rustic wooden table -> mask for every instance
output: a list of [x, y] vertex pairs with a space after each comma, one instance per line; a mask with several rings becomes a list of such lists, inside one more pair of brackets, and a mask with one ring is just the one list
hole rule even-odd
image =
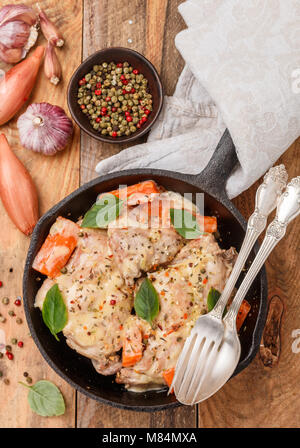
[[[10, 380], [9, 386], [0, 381], [0, 427], [227, 427], [300, 427], [300, 390], [298, 384], [300, 372], [299, 354], [292, 350], [292, 342], [297, 350], [296, 330], [300, 327], [300, 312], [298, 305], [300, 300], [298, 267], [300, 262], [299, 243], [299, 222], [289, 226], [287, 237], [273, 253], [267, 263], [269, 290], [272, 295], [278, 293], [285, 308], [281, 326], [281, 353], [278, 364], [266, 368], [258, 355], [249, 367], [225, 386], [221, 391], [199, 406], [179, 408], [150, 414], [125, 411], [102, 405], [77, 392], [66, 383], [47, 365], [30, 337], [22, 308], [16, 314], [24, 319], [23, 325], [16, 325], [15, 319], [9, 317], [0, 328], [5, 331], [7, 342], [13, 337], [24, 340], [24, 348], [15, 350], [15, 360], [0, 359], [0, 369]], [[174, 45], [174, 36], [185, 26], [176, 8], [182, 0], [131, 0], [127, 2], [119, 0], [39, 0], [40, 5], [57, 24], [65, 36], [66, 44], [58, 53], [63, 67], [63, 82], [56, 87], [51, 86], [41, 72], [30, 102], [50, 101], [67, 109], [66, 92], [69, 77], [82, 60], [98, 49], [111, 46], [121, 46], [130, 47], [139, 51], [152, 61], [160, 73], [166, 93], [171, 96], [184, 63]], [[66, 150], [51, 158], [27, 151], [20, 146], [15, 118], [0, 130], [6, 134], [17, 155], [28, 168], [38, 188], [41, 214], [80, 185], [96, 176], [94, 169], [96, 162], [120, 151], [122, 146], [98, 143], [76, 129], [72, 141]], [[0, 290], [0, 297], [9, 296], [12, 303], [22, 290], [22, 275], [29, 239], [16, 230], [0, 204], [0, 280], [4, 283]], [[28, 371], [34, 381], [44, 378], [54, 381], [63, 392], [67, 406], [65, 416], [52, 418], [42, 418], [32, 412], [27, 403], [27, 391], [17, 383], [23, 376], [23, 371]], [[287, 150], [280, 162], [285, 163], [290, 177], [300, 174], [300, 139]], [[233, 201], [247, 219], [253, 208], [256, 184]], [[7, 314], [8, 309], [0, 301], [0, 313]], [[38, 42], [46, 43], [41, 36]], [[36, 3], [30, 0], [27, 4]]]

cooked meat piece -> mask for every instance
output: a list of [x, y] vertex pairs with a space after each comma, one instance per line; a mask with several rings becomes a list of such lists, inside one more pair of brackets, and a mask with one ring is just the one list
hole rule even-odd
[[148, 343], [141, 359], [132, 367], [124, 368], [117, 374], [117, 382], [133, 386], [160, 384], [164, 386], [163, 371], [175, 367], [178, 357], [186, 339], [190, 333], [192, 327], [199, 316], [207, 311], [207, 296], [211, 286], [221, 292], [232, 269], [232, 262], [225, 261], [224, 257], [225, 251], [220, 249], [213, 235], [205, 234], [198, 239], [190, 241], [178, 254], [167, 268], [148, 275], [159, 295], [160, 311], [154, 322], [154, 332], [149, 336]]
[[[68, 322], [63, 331], [69, 346], [83, 355], [95, 360], [97, 364], [97, 372], [108, 372], [108, 367], [114, 371], [117, 365], [114, 361], [114, 367], [108, 362], [111, 358], [115, 360], [116, 353], [122, 348], [122, 325], [130, 315], [133, 304], [131, 291], [125, 284], [115, 264], [108, 245], [106, 231], [98, 229], [84, 229], [83, 236], [79, 238], [77, 247], [74, 252], [66, 267], [66, 273], [58, 276], [53, 280], [46, 279], [36, 297], [35, 305], [41, 308], [46, 294], [53, 284], [57, 283], [68, 308]], [[119, 362], [118, 368], [122, 367]]]
[[182, 237], [173, 229], [145, 229], [132, 228], [128, 229], [116, 229], [109, 233], [110, 241], [110, 245], [118, 265], [120, 272], [128, 285], [133, 285], [134, 279], [140, 277], [143, 272], [147, 272], [159, 265], [164, 264], [171, 260], [182, 246]]
[[144, 350], [142, 359], [132, 367], [123, 368], [117, 373], [116, 382], [125, 384], [130, 387], [142, 386], [148, 389], [156, 386], [161, 387], [165, 385], [162, 374], [164, 370], [174, 367], [188, 335], [191, 329], [191, 323], [182, 327], [168, 336], [158, 328], [149, 336], [145, 350]]
[[184, 203], [184, 209], [194, 210], [193, 204], [184, 200], [182, 196], [171, 192], [165, 192], [155, 196], [152, 202], [142, 204], [136, 207], [123, 208], [122, 214], [117, 220], [110, 224], [108, 229], [109, 243], [118, 265], [119, 269], [127, 284], [132, 285], [135, 278], [139, 278], [143, 272], [147, 272], [155, 268], [160, 265], [164, 265], [172, 260], [181, 248], [184, 242], [183, 238], [179, 235], [170, 223], [170, 215], [169, 211], [171, 207], [182, 208]]
[[36, 270], [46, 275], [51, 278], [55, 278], [59, 274], [61, 269], [65, 266], [69, 259], [77, 244], [78, 236], [80, 230], [77, 224], [70, 220], [59, 216], [51, 227], [48, 235], [41, 248], [35, 258], [32, 267]]
[[116, 374], [122, 367], [122, 363], [119, 355], [114, 355], [107, 357], [103, 357], [96, 360], [92, 359], [92, 363], [97, 372], [103, 375], [107, 376]]

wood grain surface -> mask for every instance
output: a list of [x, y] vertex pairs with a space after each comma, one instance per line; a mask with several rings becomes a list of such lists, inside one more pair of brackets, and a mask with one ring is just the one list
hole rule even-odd
[[[281, 351], [279, 363], [271, 368], [265, 367], [258, 355], [249, 367], [226, 385], [215, 395], [197, 407], [184, 407], [148, 414], [121, 410], [102, 405], [73, 390], [48, 367], [29, 336], [26, 323], [18, 327], [11, 317], [0, 328], [5, 330], [8, 342], [11, 337], [23, 338], [24, 349], [15, 350], [15, 361], [0, 360], [0, 368], [11, 383], [8, 387], [0, 381], [0, 427], [178, 427], [300, 427], [300, 393], [298, 382], [300, 371], [299, 354], [292, 352], [293, 330], [300, 328], [298, 265], [300, 261], [299, 244], [299, 223], [295, 222], [289, 226], [287, 236], [274, 251], [267, 263], [267, 269], [270, 295], [279, 294], [284, 305], [281, 332]], [[141, 52], [152, 61], [160, 73], [166, 94], [171, 96], [184, 63], [174, 45], [174, 37], [185, 25], [176, 8], [183, 0], [131, 0], [127, 2], [119, 0], [67, 0], [60, 2], [53, 0], [45, 0], [39, 2], [49, 15], [61, 28], [66, 39], [66, 46], [58, 52], [63, 66], [64, 82], [57, 87], [52, 86], [41, 73], [36, 87], [30, 101], [48, 101], [62, 106], [66, 109], [66, 88], [68, 79], [80, 61], [95, 51], [108, 46], [126, 46]], [[118, 152], [127, 146], [96, 142], [76, 129], [72, 142], [64, 152], [51, 158], [29, 152], [20, 147], [15, 119], [0, 129], [5, 132], [16, 153], [30, 171], [39, 190], [41, 211], [43, 213], [64, 196], [82, 184], [96, 176], [94, 169], [97, 162]], [[21, 294], [22, 272], [29, 240], [14, 228], [0, 204], [0, 280], [4, 282], [0, 292], [0, 297], [9, 296], [12, 302], [16, 296]], [[60, 387], [66, 400], [67, 412], [63, 417], [42, 418], [31, 412], [26, 401], [27, 391], [18, 385], [24, 371], [28, 371], [34, 380], [45, 378], [52, 380]], [[279, 162], [284, 163], [291, 178], [300, 173], [300, 138], [282, 157]], [[246, 218], [252, 213], [257, 183], [233, 201]], [[0, 301], [0, 313], [5, 314], [14, 306], [5, 307]], [[25, 319], [21, 309], [16, 312]]]
[[[0, 361], [0, 369], [10, 381], [10, 386], [5, 385], [1, 380], [0, 387], [1, 392], [0, 405], [0, 427], [73, 427], [75, 423], [75, 391], [51, 369], [42, 357], [30, 336], [22, 308], [18, 309], [13, 303], [16, 297], [22, 294], [22, 282], [23, 268], [29, 243], [29, 238], [22, 235], [12, 224], [6, 214], [0, 202], [0, 278], [4, 285], [0, 290], [0, 298], [7, 295], [10, 299], [10, 306], [5, 306], [0, 301], [0, 311], [7, 319], [6, 324], [1, 324], [1, 328], [5, 330], [7, 343], [10, 344], [10, 339], [15, 337], [24, 342], [24, 348], [14, 348], [15, 359], [11, 362], [4, 357]], [[5, 126], [1, 126], [0, 131], [5, 133], [16, 154], [25, 165], [31, 174], [39, 192], [40, 215], [46, 211], [61, 199], [79, 186], [79, 154], [80, 132], [76, 129], [71, 142], [65, 150], [56, 156], [49, 157], [29, 151], [21, 147], [16, 126], [17, 117], [26, 110], [26, 104], [18, 115]], [[67, 83], [72, 73], [81, 61], [82, 23], [82, 3], [71, 0], [60, 2], [53, 0], [40, 0], [39, 4], [57, 24], [65, 37], [66, 45], [57, 53], [63, 67], [63, 80], [56, 88], [46, 78], [41, 67], [36, 86], [27, 104], [44, 101], [61, 106], [67, 111], [66, 94]], [[27, 401], [28, 390], [17, 383], [24, 380], [23, 372], [28, 371], [34, 382], [46, 378], [52, 381], [61, 389], [66, 401], [67, 411], [63, 417], [47, 418], [40, 417], [30, 410]], [[25, 322], [21, 325], [17, 325], [15, 318], [8, 317], [7, 311], [12, 308]], [[45, 39], [40, 35], [39, 44], [46, 44]], [[37, 3], [32, 0], [28, 5]], [[13, 272], [8, 271], [13, 268]]]

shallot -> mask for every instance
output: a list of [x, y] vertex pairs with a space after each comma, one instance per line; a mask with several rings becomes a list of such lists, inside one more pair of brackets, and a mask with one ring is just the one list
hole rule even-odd
[[72, 122], [61, 107], [44, 102], [45, 103], [32, 103], [27, 109], [19, 118], [17, 122], [21, 143], [25, 148], [48, 155], [53, 155], [57, 152], [63, 150], [67, 144], [70, 137], [73, 131], [73, 126]]
[[33, 53], [33, 54], [7, 71], [0, 79], [0, 126], [4, 124], [11, 119], [28, 99], [35, 83], [41, 61], [44, 54], [44, 46], [38, 46]]
[[4, 134], [0, 134], [0, 197], [5, 208], [10, 218], [19, 230], [26, 235], [30, 235], [38, 219], [38, 197], [36, 188], [30, 175], [27, 170], [11, 149]]
[[38, 17], [35, 11], [30, 7], [23, 4], [17, 5], [5, 5], [0, 11], [0, 59], [7, 63], [16, 63], [25, 57], [28, 51], [35, 43], [38, 36], [38, 32], [37, 27]]

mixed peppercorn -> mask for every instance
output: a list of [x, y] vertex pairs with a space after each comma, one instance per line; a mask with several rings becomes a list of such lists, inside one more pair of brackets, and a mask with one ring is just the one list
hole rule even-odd
[[[13, 349], [13, 345], [23, 349], [24, 344], [22, 340], [18, 340], [18, 339], [14, 337], [10, 339], [10, 344], [5, 345], [0, 343], [0, 359], [4, 358], [4, 353], [8, 360], [12, 361], [14, 358]], [[18, 307], [22, 306], [22, 301], [20, 295], [14, 301], [14, 305]], [[3, 297], [1, 301], [3, 305], [9, 305], [11, 300], [7, 297]], [[11, 317], [15, 317], [16, 315], [13, 309], [10, 309], [7, 314]], [[6, 318], [0, 313], [0, 322], [5, 324]], [[16, 317], [16, 324], [22, 324], [23, 320], [19, 317]], [[4, 384], [9, 385], [11, 381], [7, 378], [4, 378], [3, 381]], [[4, 377], [3, 376], [3, 372], [4, 371], [0, 370], [0, 378]], [[1, 282], [2, 286], [4, 284]]]
[[104, 136], [110, 136], [114, 138], [131, 135], [143, 126], [147, 121], [148, 117], [152, 110], [152, 94], [149, 92], [148, 81], [138, 70], [134, 68], [127, 62], [119, 63], [109, 62], [104, 62], [99, 65], [94, 65], [92, 71], [88, 73], [79, 81], [78, 98], [78, 103], [83, 113], [87, 115], [93, 128]]

